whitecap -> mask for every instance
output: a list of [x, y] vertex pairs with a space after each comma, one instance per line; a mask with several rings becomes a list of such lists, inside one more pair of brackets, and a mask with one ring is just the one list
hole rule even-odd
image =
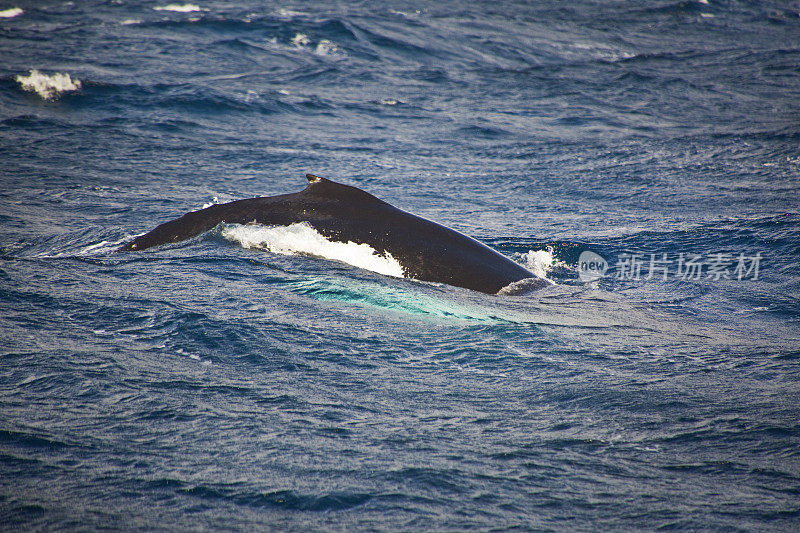
[[120, 245], [129, 241], [130, 237], [126, 236], [124, 237], [110, 240], [104, 239], [99, 242], [85, 246], [76, 255], [82, 257], [88, 256], [103, 255], [116, 251]]
[[316, 55], [327, 55], [334, 54], [340, 50], [337, 45], [331, 41], [324, 39], [317, 44], [315, 51]]
[[186, 351], [180, 348], [179, 347], [176, 351], [177, 354], [183, 356], [188, 356], [188, 358], [198, 362], [206, 366], [209, 366], [213, 363], [209, 360], [203, 360], [199, 355], [192, 353]]
[[0, 18], [10, 18], [18, 16], [25, 12], [20, 8], [16, 7], [17, 8], [12, 8], [0, 11]]
[[31, 70], [29, 76], [17, 75], [15, 79], [21, 84], [23, 90], [35, 92], [41, 96], [45, 100], [52, 99], [64, 92], [80, 90], [81, 84], [80, 80], [75, 79], [71, 79], [70, 75], [65, 73], [58, 73], [51, 75], [43, 74], [36, 70]]
[[215, 205], [219, 204], [219, 200], [217, 196], [214, 196], [210, 202], [208, 202], [204, 203], [201, 209], [205, 209], [214, 205]]
[[546, 278], [554, 264], [554, 259], [551, 248], [547, 250], [530, 250], [526, 253], [521, 255], [520, 262], [538, 278]]
[[279, 18], [286, 19], [291, 19], [296, 17], [300, 17], [307, 16], [307, 13], [302, 12], [288, 9], [284, 8], [280, 8], [276, 13]]
[[102, 240], [101, 242], [87, 246], [81, 250], [81, 254], [86, 254], [109, 244], [109, 240]]
[[381, 254], [367, 244], [363, 243], [330, 241], [307, 223], [298, 223], [287, 226], [229, 225], [222, 230], [222, 237], [237, 243], [246, 248], [261, 249], [279, 254], [288, 255], [305, 254], [343, 262], [361, 268], [393, 277], [404, 277], [404, 270], [400, 263], [389, 253]]
[[152, 9], [158, 11], [163, 11], [180, 12], [185, 13], [203, 11], [198, 5], [192, 4], [186, 3], [188, 4], [169, 4], [165, 6], [157, 6]]
[[318, 42], [315, 47], [311, 47], [312, 42], [308, 35], [301, 33], [296, 33], [289, 43], [298, 48], [313, 51], [314, 54], [322, 56], [331, 56], [342, 55], [343, 53], [337, 44], [327, 39], [323, 39]]
[[311, 42], [307, 35], [301, 33], [297, 33], [290, 41], [294, 46], [301, 47], [306, 46]]
[[415, 18], [421, 14], [421, 10], [416, 10], [412, 13], [400, 11], [398, 10], [390, 9], [389, 12], [393, 14], [408, 18]]
[[125, 19], [119, 24], [124, 25], [131, 25], [140, 24], [142, 21], [138, 19]]

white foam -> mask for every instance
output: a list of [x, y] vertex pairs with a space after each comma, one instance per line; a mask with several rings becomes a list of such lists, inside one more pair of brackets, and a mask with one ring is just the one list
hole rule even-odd
[[209, 366], [213, 363], [209, 360], [203, 360], [199, 355], [187, 352], [180, 348], [176, 350], [177, 355], [187, 356], [191, 359], [197, 361], [206, 366]]
[[143, 21], [139, 19], [125, 19], [119, 24], [124, 25], [132, 25], [139, 24]]
[[530, 250], [526, 253], [522, 254], [521, 261], [537, 278], [545, 278], [554, 265], [554, 260], [552, 250]]
[[130, 239], [129, 235], [122, 238], [114, 240], [103, 240], [97, 243], [88, 245], [84, 247], [78, 252], [77, 256], [84, 256], [103, 255], [117, 250], [121, 244], [128, 242]]
[[215, 205], [219, 204], [219, 200], [216, 196], [212, 198], [211, 202], [208, 202], [204, 203], [201, 209], [205, 209], [214, 205]]
[[327, 55], [334, 54], [340, 50], [337, 45], [329, 40], [323, 39], [317, 45], [315, 51], [316, 55]]
[[246, 248], [262, 249], [275, 253], [287, 255], [305, 254], [343, 262], [361, 268], [394, 277], [404, 277], [404, 270], [398, 261], [388, 253], [383, 256], [367, 244], [351, 242], [336, 242], [327, 239], [307, 223], [299, 223], [286, 226], [230, 225], [223, 229], [222, 234], [226, 239], [236, 242]]
[[105, 240], [101, 241], [101, 242], [87, 246], [81, 252], [81, 254], [85, 254], [104, 246], [108, 245], [109, 241]]
[[411, 18], [415, 17], [421, 14], [421, 10], [415, 10], [413, 13], [405, 12], [397, 10], [390, 9], [389, 12], [393, 14], [399, 15], [404, 17]]
[[500, 295], [521, 295], [538, 290], [544, 287], [555, 285], [555, 283], [546, 278], [535, 277], [533, 278], [526, 278], [511, 283], [500, 289], [497, 294]]
[[17, 75], [15, 80], [20, 83], [23, 89], [28, 91], [35, 92], [46, 100], [56, 98], [60, 93], [79, 90], [82, 84], [78, 79], [72, 80], [69, 74], [58, 73], [51, 75], [42, 74], [37, 70], [31, 70], [29, 76]]
[[301, 33], [297, 33], [290, 41], [294, 46], [301, 47], [306, 46], [311, 42], [307, 35]]
[[325, 39], [320, 40], [314, 47], [311, 46], [312, 42], [308, 35], [301, 33], [296, 33], [290, 41], [290, 44], [297, 48], [310, 51], [319, 56], [342, 56], [344, 53], [337, 44], [329, 40]]
[[251, 89], [248, 89], [243, 99], [245, 103], [250, 103], [258, 100], [260, 96], [258, 92]]
[[192, 4], [186, 3], [188, 4], [171, 4], [164, 6], [159, 6], [152, 8], [157, 11], [162, 11], [181, 12], [185, 13], [203, 11], [198, 5]]
[[21, 15], [24, 11], [20, 8], [12, 8], [0, 11], [0, 18], [10, 18], [15, 17]]
[[277, 16], [283, 19], [290, 19], [292, 18], [306, 16], [308, 13], [287, 9], [281, 8], [276, 12]]

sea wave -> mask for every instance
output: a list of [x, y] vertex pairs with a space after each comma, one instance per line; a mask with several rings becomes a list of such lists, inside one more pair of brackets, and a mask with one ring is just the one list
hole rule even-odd
[[160, 11], [183, 12], [182, 13], [198, 12], [204, 10], [200, 6], [193, 4], [188, 3], [186, 4], [169, 4], [165, 6], [157, 6], [153, 8], [153, 10]]
[[25, 12], [20, 8], [16, 7], [17, 8], [11, 8], [0, 11], [0, 18], [12, 18], [20, 15]]
[[72, 79], [68, 73], [56, 73], [52, 75], [44, 74], [35, 69], [30, 71], [29, 76], [17, 75], [15, 79], [19, 82], [23, 90], [37, 93], [42, 99], [47, 100], [55, 99], [61, 94], [65, 92], [76, 91], [81, 88], [81, 82], [77, 79]]
[[521, 256], [521, 263], [527, 267], [536, 277], [542, 278], [546, 278], [549, 272], [553, 267], [555, 262], [552, 248], [545, 250], [530, 250]]
[[[775, 3], [665, 0], [661, 2], [438, 2], [415, 6], [349, 2], [278, 3], [190, 0], [43, 2], [8, 2], [16, 16], [0, 18], [6, 70], [0, 77], [0, 153], [4, 154], [0, 195], [0, 403], [5, 406], [0, 436], [4, 521], [24, 529], [210, 529], [264, 530], [701, 529], [791, 530], [797, 522], [797, 395], [800, 227], [795, 191], [800, 188], [797, 6]], [[340, 176], [408, 210], [471, 234], [540, 276], [528, 281], [547, 285], [527, 295], [509, 297], [375, 273], [338, 261], [249, 250], [215, 231], [145, 253], [116, 253], [123, 241], [217, 197], [220, 202], [293, 190], [298, 169]], [[614, 277], [623, 254], [664, 255], [762, 254], [760, 279], [643, 279]], [[32, 69], [80, 78], [80, 92], [57, 92], [55, 105], [23, 90], [15, 77]], [[605, 258], [611, 270], [595, 283], [581, 284], [576, 263], [587, 249]], [[153, 10], [188, 3], [201, 11]]]

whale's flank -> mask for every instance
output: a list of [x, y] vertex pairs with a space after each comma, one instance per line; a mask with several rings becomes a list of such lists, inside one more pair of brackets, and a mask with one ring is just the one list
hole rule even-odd
[[392, 257], [398, 261], [407, 277], [424, 281], [439, 282], [487, 293], [495, 293], [510, 283], [534, 276], [528, 270], [474, 239], [446, 227], [401, 210], [358, 188], [337, 183], [308, 173], [308, 186], [301, 192], [269, 197], [259, 197], [210, 206], [165, 223], [124, 245], [120, 250], [139, 251], [155, 246], [182, 241], [208, 231], [221, 223], [281, 226], [304, 223], [332, 242], [367, 244], [378, 254]]

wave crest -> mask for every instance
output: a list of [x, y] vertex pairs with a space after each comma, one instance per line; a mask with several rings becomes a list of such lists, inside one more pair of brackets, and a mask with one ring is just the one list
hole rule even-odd
[[165, 6], [161, 6], [153, 7], [153, 10], [159, 11], [163, 11], [180, 12], [185, 13], [203, 11], [198, 5], [188, 3], [186, 4], [169, 4]]
[[20, 15], [24, 13], [24, 12], [21, 8], [17, 7], [15, 8], [11, 8], [3, 10], [0, 10], [0, 18], [12, 18]]
[[21, 84], [23, 90], [37, 93], [45, 100], [55, 99], [59, 95], [64, 92], [80, 90], [81, 82], [76, 79], [72, 79], [69, 74], [63, 73], [56, 73], [52, 75], [43, 74], [34, 69], [30, 71], [29, 76], [17, 75], [15, 79]]

